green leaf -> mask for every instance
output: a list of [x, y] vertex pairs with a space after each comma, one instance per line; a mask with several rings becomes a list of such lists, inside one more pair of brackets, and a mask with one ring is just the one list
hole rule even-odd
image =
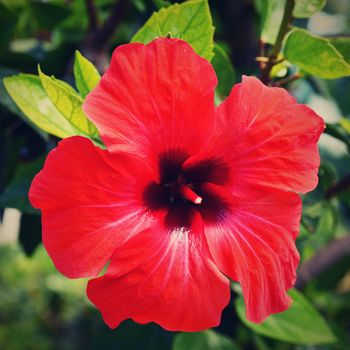
[[40, 77], [28, 74], [19, 74], [11, 77], [7, 77], [3, 79], [4, 84], [7, 91], [20, 109], [30, 121], [42, 130], [61, 138], [76, 135], [78, 134], [77, 130], [63, 117], [51, 102], [41, 84]]
[[17, 18], [16, 17], [12, 12], [8, 10], [0, 3], [0, 50], [3, 51], [7, 50], [11, 41], [13, 34], [15, 30]]
[[339, 122], [339, 123], [348, 134], [350, 134], [350, 120], [346, 118], [341, 118]]
[[326, 0], [296, 0], [293, 12], [293, 16], [297, 18], [307, 18], [311, 16], [319, 11], [325, 6], [326, 2]]
[[337, 211], [330, 202], [325, 201], [321, 203], [321, 206], [319, 210], [319, 218], [314, 235], [314, 237], [317, 237], [317, 243], [327, 242], [331, 239], [334, 234], [338, 219], [337, 215]]
[[28, 192], [32, 181], [35, 176], [41, 169], [45, 158], [41, 158], [27, 163], [23, 163], [17, 166], [14, 176], [9, 184], [5, 188], [3, 192], [0, 196], [0, 208], [15, 208], [23, 212], [31, 214], [36, 214], [39, 212], [31, 206], [28, 200]]
[[4, 106], [12, 113], [16, 115], [20, 118], [37, 132], [42, 138], [47, 139], [48, 134], [42, 130], [28, 119], [19, 108], [16, 103], [11, 97], [7, 91], [4, 84], [4, 78], [8, 77], [12, 75], [18, 74], [20, 72], [10, 69], [0, 69], [0, 104]]
[[330, 40], [314, 35], [307, 31], [306, 30], [294, 28], [287, 37], [284, 49], [284, 55], [291, 63], [295, 64], [308, 73], [326, 79], [332, 79], [350, 75], [350, 66], [344, 59], [341, 53], [331, 44]]
[[[270, 73], [270, 77], [274, 79], [277, 78], [282, 78], [286, 77], [288, 73], [288, 69], [292, 66], [292, 64], [286, 60], [280, 60], [282, 61], [278, 63], [273, 66]], [[280, 54], [278, 58], [277, 56], [277, 59], [283, 58], [283, 55]]]
[[88, 120], [82, 109], [83, 100], [79, 94], [68, 84], [51, 76], [52, 77], [47, 76], [41, 71], [39, 66], [39, 75], [42, 84], [47, 94], [51, 101], [60, 113], [82, 134], [91, 137], [97, 136], [98, 132], [96, 128], [89, 119]]
[[323, 189], [327, 189], [328, 188], [338, 180], [337, 170], [336, 169], [332, 163], [332, 162], [326, 160], [322, 160], [321, 163], [318, 174], [319, 178], [319, 184]]
[[[260, 16], [261, 38], [263, 42], [274, 45], [281, 25], [285, 7], [286, 0], [254, 0], [256, 9]], [[305, 18], [309, 17], [321, 9], [325, 4], [327, 0], [295, 0], [295, 6], [293, 12], [293, 17]]]
[[173, 346], [172, 350], [235, 350], [239, 349], [230, 338], [229, 338], [211, 330], [206, 330], [206, 331], [191, 333], [183, 333], [177, 334], [174, 340]]
[[235, 72], [233, 68], [229, 58], [226, 52], [217, 43], [214, 48], [214, 58], [212, 59], [212, 63], [216, 72], [218, 79], [218, 85], [217, 90], [220, 96], [228, 96], [236, 79]]
[[[342, 279], [344, 278], [343, 283], [348, 286], [346, 277], [345, 277], [350, 269], [350, 256], [344, 256], [338, 261], [324, 270], [314, 279], [313, 283], [317, 291], [322, 291], [326, 290], [330, 291], [334, 291], [334, 289], [341, 290]], [[333, 294], [328, 294], [328, 298], [333, 298]], [[326, 306], [331, 304], [326, 301]]]
[[172, 3], [170, 1], [166, 0], [153, 0], [154, 3], [157, 8], [159, 9], [163, 7], [168, 7], [172, 5]]
[[261, 40], [266, 43], [270, 44], [274, 44], [277, 38], [278, 33], [282, 20], [284, 12], [285, 4], [285, 0], [255, 0], [255, 5], [257, 10], [260, 16]]
[[53, 30], [56, 26], [69, 16], [70, 13], [69, 8], [70, 7], [65, 5], [61, 6], [57, 4], [47, 3], [49, 2], [30, 1], [28, 3], [30, 10], [30, 15], [29, 20], [32, 20], [37, 26], [38, 24], [39, 29], [44, 29], [49, 31]]
[[331, 38], [329, 39], [331, 43], [341, 54], [344, 58], [347, 63], [350, 64], [350, 38], [346, 37], [339, 37], [335, 38]]
[[293, 303], [291, 307], [284, 312], [272, 315], [260, 324], [256, 324], [247, 320], [245, 314], [245, 307], [243, 297], [237, 299], [235, 304], [238, 315], [242, 322], [249, 328], [259, 334], [272, 338], [295, 344], [326, 344], [338, 341], [323, 318], [313, 306], [308, 301], [302, 294], [295, 289], [291, 289], [288, 293], [293, 298]]
[[166, 8], [163, 8], [153, 14], [140, 30], [134, 36], [131, 41], [134, 42], [139, 42], [147, 44], [155, 38], [161, 36], [165, 36], [169, 33], [177, 36], [181, 35], [183, 40], [187, 41], [197, 53], [208, 60], [211, 60], [213, 56], [214, 43], [213, 39], [214, 33], [214, 28], [212, 24], [212, 20], [209, 7], [207, 0], [192, 0], [179, 4], [176, 3]]
[[78, 51], [76, 51], [75, 54], [74, 70], [75, 82], [78, 89], [82, 98], [85, 98], [90, 91], [93, 90], [98, 83], [100, 79], [100, 74], [92, 63], [88, 60]]

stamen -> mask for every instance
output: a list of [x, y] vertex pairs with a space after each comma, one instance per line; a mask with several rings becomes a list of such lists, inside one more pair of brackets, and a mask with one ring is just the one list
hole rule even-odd
[[201, 204], [203, 199], [198, 195], [190, 188], [186, 186], [181, 184], [178, 188], [179, 193], [186, 199], [194, 203], [195, 204]]

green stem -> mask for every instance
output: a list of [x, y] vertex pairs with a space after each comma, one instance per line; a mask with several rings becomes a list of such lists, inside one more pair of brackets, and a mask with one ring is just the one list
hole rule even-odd
[[286, 0], [284, 15], [282, 21], [276, 41], [272, 49], [271, 56], [271, 57], [276, 58], [279, 53], [281, 49], [283, 40], [285, 35], [286, 35], [290, 28], [290, 25], [292, 21], [292, 17], [293, 9], [295, 4], [295, 0]]
[[283, 39], [290, 29], [290, 25], [292, 21], [293, 17], [292, 15], [294, 6], [295, 4], [295, 0], [286, 0], [283, 18], [281, 23], [275, 44], [274, 44], [270, 54], [269, 59], [262, 71], [261, 80], [266, 84], [270, 82], [270, 72], [276, 61], [276, 59], [282, 47]]
[[301, 74], [297, 73], [296, 74], [287, 76], [286, 78], [281, 79], [276, 82], [272, 83], [272, 86], [276, 87], [280, 87], [286, 85], [288, 83], [292, 82], [301, 78]]

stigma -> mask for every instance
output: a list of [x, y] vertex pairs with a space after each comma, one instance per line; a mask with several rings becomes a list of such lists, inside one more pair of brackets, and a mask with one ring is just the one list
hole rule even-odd
[[178, 191], [181, 196], [191, 202], [198, 205], [202, 203], [203, 199], [202, 197], [201, 197], [197, 194], [188, 186], [181, 184], [178, 187]]

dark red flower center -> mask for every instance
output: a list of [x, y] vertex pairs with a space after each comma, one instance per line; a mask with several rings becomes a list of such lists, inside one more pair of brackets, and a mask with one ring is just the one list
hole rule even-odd
[[207, 184], [214, 184], [218, 189], [225, 184], [228, 180], [229, 173], [228, 168], [224, 163], [216, 159], [203, 161], [193, 166], [184, 167], [184, 164], [189, 157], [185, 152], [179, 151], [172, 151], [159, 157], [159, 182], [151, 182], [145, 189], [143, 195], [143, 199], [146, 206], [152, 211], [167, 210], [166, 223], [170, 228], [179, 227], [189, 227], [196, 213], [200, 213], [204, 221], [211, 222], [219, 220], [221, 216], [228, 210], [228, 204], [221, 191], [217, 190]]

